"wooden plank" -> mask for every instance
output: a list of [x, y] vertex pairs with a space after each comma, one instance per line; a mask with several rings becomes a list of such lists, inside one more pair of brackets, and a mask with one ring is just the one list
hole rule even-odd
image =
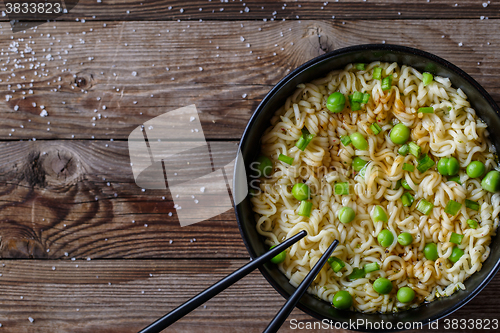
[[[127, 142], [79, 141], [0, 142], [0, 256], [6, 258], [179, 258], [248, 257], [237, 227], [233, 209], [203, 222], [185, 227], [180, 227], [169, 190], [143, 190], [135, 184], [131, 169]], [[228, 159], [227, 153], [211, 148], [213, 160]]]
[[[113, 0], [97, 3], [93, 0], [80, 0], [77, 6], [68, 13], [58, 19], [67, 20], [83, 19], [112, 20], [195, 20], [259, 20], [266, 19], [270, 20], [325, 19], [337, 18], [342, 20], [357, 19], [385, 19], [400, 18], [404, 19], [477, 18], [484, 16], [491, 18], [500, 18], [500, 4], [493, 1], [483, 8], [484, 1], [473, 0], [452, 2], [444, 0], [420, 1], [416, 0], [406, 1], [388, 0], [366, 1], [361, 0], [339, 1], [319, 1], [307, 0], [298, 2], [274, 0], [270, 1], [259, 0], [250, 2], [230, 1], [210, 1], [198, 0], [186, 2], [178, 0], [172, 1], [150, 0], [146, 1], [128, 0]], [[0, 9], [6, 10], [2, 2]]]
[[[246, 263], [242, 260], [96, 260], [89, 261], [9, 260], [3, 262], [5, 266], [0, 267], [2, 290], [2, 296], [0, 321], [3, 331], [20, 333], [37, 332], [89, 332], [124, 333], [137, 331]], [[168, 332], [187, 333], [246, 332], [261, 332], [285, 301], [265, 280], [257, 270], [223, 292], [170, 327]], [[483, 319], [498, 319], [497, 311], [500, 297], [500, 278], [496, 277], [476, 298], [448, 318]], [[290, 325], [291, 318], [303, 323], [316, 321], [296, 308], [279, 332], [295, 332]], [[437, 332], [427, 327], [423, 330], [411, 330], [408, 332]], [[310, 332], [324, 332], [325, 330], [304, 330]], [[449, 332], [466, 332], [450, 328]], [[441, 332], [445, 323], [440, 320]], [[339, 330], [344, 333], [351, 331]]]
[[[492, 94], [496, 101], [500, 101], [500, 61], [500, 35], [491, 33], [500, 29], [500, 22], [493, 20], [477, 20], [415, 21], [411, 20], [375, 21], [334, 21], [237, 22], [110, 22], [104, 27], [102, 22], [71, 23], [67, 22], [52, 23], [39, 27], [36, 34], [31, 32], [11, 40], [5, 24], [0, 32], [0, 48], [3, 53], [0, 64], [0, 96], [5, 102], [0, 104], [0, 139], [126, 139], [131, 131], [149, 119], [179, 107], [194, 104], [198, 106], [203, 129], [208, 139], [238, 139], [254, 109], [272, 86], [291, 70], [324, 52], [356, 44], [385, 42], [416, 47], [433, 53], [454, 63], [472, 75]], [[27, 46], [33, 49], [35, 61], [18, 53]], [[40, 117], [41, 111], [47, 111], [48, 117]], [[29, 69], [30, 64], [39, 65], [37, 69]]]

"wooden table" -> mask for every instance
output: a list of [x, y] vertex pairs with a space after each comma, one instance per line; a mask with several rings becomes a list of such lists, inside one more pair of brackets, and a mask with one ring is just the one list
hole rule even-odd
[[[0, 32], [1, 61], [0, 146], [0, 255], [0, 332], [135, 332], [248, 261], [249, 257], [241, 239], [233, 210], [201, 223], [181, 229], [168, 190], [143, 190], [134, 184], [127, 147], [129, 132], [151, 118], [182, 106], [197, 104], [207, 140], [238, 141], [252, 112], [274, 84], [298, 65], [328, 51], [355, 44], [390, 43], [420, 48], [449, 60], [476, 78], [498, 103], [500, 99], [500, 3], [482, 1], [410, 0], [290, 1], [188, 1], [80, 0], [78, 5], [54, 23], [44, 23], [34, 30], [12, 34], [7, 17], [2, 17]], [[169, 328], [167, 332], [261, 332], [285, 300], [256, 271]], [[499, 319], [500, 277], [496, 277], [477, 297], [449, 318]], [[297, 309], [289, 317], [306, 323], [314, 320]], [[280, 332], [294, 332], [287, 321]]]

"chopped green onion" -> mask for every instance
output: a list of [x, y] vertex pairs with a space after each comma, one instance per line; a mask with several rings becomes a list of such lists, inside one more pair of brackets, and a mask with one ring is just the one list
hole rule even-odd
[[351, 111], [357, 111], [361, 109], [361, 103], [357, 102], [353, 100], [353, 95], [350, 95], [349, 98], [350, 103], [351, 107]]
[[314, 134], [312, 134], [305, 128], [302, 129], [302, 134], [298, 141], [296, 143], [296, 148], [297, 146], [300, 150], [304, 151], [307, 146], [311, 141], [314, 137]]
[[402, 195], [401, 199], [404, 207], [409, 207], [413, 204], [414, 200], [414, 198], [410, 193], [406, 192]]
[[381, 87], [383, 91], [390, 90], [392, 85], [392, 75], [390, 75], [382, 79]]
[[404, 163], [403, 166], [402, 170], [403, 169], [405, 171], [413, 172], [415, 167], [414, 166], [414, 165], [406, 163]]
[[337, 195], [348, 195], [349, 193], [349, 183], [347, 182], [343, 182], [341, 183], [336, 183], [334, 186], [334, 194]]
[[348, 279], [351, 281], [361, 278], [364, 278], [366, 274], [364, 269], [357, 268], [353, 268], [353, 272], [348, 276]]
[[398, 150], [398, 153], [403, 156], [406, 156], [409, 152], [409, 145], [407, 144], [402, 145]]
[[376, 262], [372, 262], [374, 263], [371, 263], [364, 265], [363, 270], [364, 268], [365, 273], [371, 273], [371, 272], [379, 270], [380, 268], [379, 264]]
[[393, 190], [398, 190], [402, 185], [401, 179], [399, 179], [396, 183], [395, 188], [394, 186]]
[[375, 67], [373, 70], [373, 79], [377, 79], [380, 80], [381, 78], [382, 70], [383, 69], [379, 67]]
[[345, 263], [340, 259], [336, 257], [330, 257], [328, 260], [328, 262], [330, 266], [334, 272], [339, 272], [343, 268], [345, 267]]
[[478, 227], [478, 222], [474, 220], [470, 219], [467, 220], [467, 224], [468, 224], [470, 228], [475, 229], [479, 228]]
[[362, 63], [356, 63], [355, 66], [356, 69], [359, 70], [365, 70], [366, 66], [366, 64]]
[[479, 211], [480, 207], [479, 203], [466, 199], [465, 201], [466, 207], [476, 211]]
[[450, 242], [455, 244], [460, 245], [462, 240], [464, 236], [465, 235], [458, 234], [454, 232], [453, 231], [450, 237]]
[[460, 177], [461, 176], [457, 175], [452, 177], [447, 177], [448, 182], [449, 181], [453, 181], [459, 184], [461, 184]]
[[363, 93], [356, 91], [355, 91], [352, 96], [352, 101], [357, 102], [362, 102], [363, 98]]
[[417, 210], [421, 212], [421, 213], [425, 215], [429, 215], [434, 207], [434, 204], [424, 199], [422, 199], [417, 206]]
[[303, 200], [305, 201], [301, 201], [300, 205], [298, 209], [298, 215], [301, 216], [309, 217], [311, 213], [312, 207], [312, 202]]
[[370, 94], [369, 93], [365, 93], [363, 94], [363, 98], [361, 102], [363, 104], [364, 104], [368, 103], [370, 98]]
[[422, 75], [422, 79], [424, 86], [426, 86], [433, 81], [433, 75], [427, 72], [424, 72]]
[[380, 126], [376, 123], [373, 123], [370, 127], [370, 128], [372, 131], [374, 135], [378, 135], [382, 130]]
[[453, 216], [457, 214], [460, 210], [462, 206], [462, 204], [457, 202], [453, 200], [450, 200], [447, 204], [444, 211], [449, 214]]
[[418, 158], [420, 157], [421, 149], [421, 147], [416, 144], [417, 143], [411, 142], [409, 144], [409, 152], [413, 155]]
[[426, 154], [424, 154], [419, 160], [418, 162], [417, 169], [420, 173], [424, 173], [435, 165], [435, 162]]
[[425, 113], [434, 113], [434, 111], [433, 107], [422, 107], [418, 109], [418, 112]]
[[346, 147], [351, 144], [352, 141], [349, 135], [346, 135], [341, 137], [341, 143]]
[[[403, 187], [404, 188], [408, 190], [413, 190], [406, 180], [407, 179], [403, 179], [402, 178], [401, 183]], [[417, 185], [416, 183], [415, 185]]]
[[294, 158], [286, 156], [287, 155], [280, 154], [278, 158], [281, 161], [287, 164], [292, 165], [294, 160]]

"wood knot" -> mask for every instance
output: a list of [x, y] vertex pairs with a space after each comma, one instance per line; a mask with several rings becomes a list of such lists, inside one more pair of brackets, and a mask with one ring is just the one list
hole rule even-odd
[[79, 72], [76, 76], [73, 83], [79, 88], [86, 90], [90, 89], [93, 85], [94, 78], [92, 73]]
[[28, 155], [28, 159], [23, 172], [23, 177], [31, 187], [35, 187], [58, 186], [71, 184], [78, 179], [80, 172], [80, 167], [79, 158], [70, 150], [61, 147], [49, 146], [32, 152]]
[[80, 88], [81, 88], [87, 85], [87, 80], [83, 77], [77, 77], [75, 81], [76, 85]]
[[328, 34], [323, 27], [315, 25], [307, 26], [307, 27], [301, 39], [306, 52], [309, 54], [308, 57], [315, 57], [331, 51], [335, 49], [333, 42], [333, 40], [329, 38]]

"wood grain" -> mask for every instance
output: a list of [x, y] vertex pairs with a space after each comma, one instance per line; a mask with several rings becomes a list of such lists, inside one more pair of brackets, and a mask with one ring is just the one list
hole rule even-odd
[[[12, 45], [13, 41], [7, 37], [7, 27], [3, 28], [0, 45], [5, 57], [0, 65], [7, 70], [0, 72], [0, 96], [5, 102], [0, 104], [0, 139], [126, 139], [132, 130], [146, 121], [165, 112], [196, 103], [207, 139], [239, 139], [250, 116], [262, 98], [282, 77], [301, 64], [325, 52], [356, 44], [385, 42], [415, 47], [431, 52], [456, 64], [477, 79], [492, 95], [496, 101], [500, 101], [500, 61], [500, 35], [493, 32], [500, 30], [500, 23], [495, 20], [410, 21], [406, 20], [378, 21], [332, 21], [238, 22], [110, 22], [106, 24], [94, 22], [80, 24], [65, 22], [52, 23], [39, 27], [36, 34], [23, 35], [24, 40]], [[33, 60], [18, 58], [27, 45], [34, 50]], [[16, 68], [13, 57], [27, 68]], [[40, 117], [41, 111], [47, 111], [48, 117]], [[28, 70], [30, 65], [39, 66], [37, 70]], [[30, 35], [37, 42], [28, 44]]]
[[[66, 332], [125, 333], [137, 331], [246, 263], [244, 260], [119, 260], [65, 261], [42, 260], [34, 261], [3, 261], [5, 266], [0, 267], [2, 290], [2, 301], [0, 305], [2, 331], [19, 333], [30, 332]], [[261, 332], [284, 303], [284, 299], [268, 284], [259, 272], [255, 271], [170, 327], [166, 332], [189, 333], [247, 332]], [[500, 296], [500, 280], [498, 276], [471, 302], [447, 318], [486, 319], [498, 319], [498, 309]], [[279, 332], [296, 332], [289, 327], [291, 318], [302, 322], [315, 322], [312, 318], [296, 308]], [[428, 328], [409, 332], [437, 332]], [[467, 332], [463, 330], [445, 330], [451, 332]], [[445, 323], [441, 320], [440, 327], [442, 332]], [[318, 329], [305, 332], [326, 332]], [[35, 319], [33, 323], [29, 323], [28, 317]], [[349, 331], [339, 330], [344, 333]]]
[[[143, 190], [135, 184], [130, 164], [127, 142], [77, 141], [55, 141], [18, 142], [0, 142], [0, 256], [10, 258], [185, 258], [248, 257], [236, 224], [233, 209], [209, 220], [188, 227], [180, 227], [169, 190]], [[212, 158], [218, 160], [228, 154], [211, 148]]]
[[[173, 1], [151, 0], [146, 1], [128, 0], [103, 0], [100, 4], [93, 0], [80, 0], [77, 5], [67, 14], [61, 16], [58, 20], [66, 20], [85, 19], [130, 21], [135, 20], [222, 20], [226, 21], [237, 20], [266, 20], [328, 19], [334, 18], [343, 20], [362, 19], [389, 19], [393, 18], [410, 19], [445, 19], [490, 17], [488, 18], [500, 18], [500, 4], [494, 1], [484, 8], [482, 4], [488, 1], [477, 0], [459, 1], [433, 0], [428, 2], [424, 0], [414, 0], [406, 1], [388, 0], [366, 1], [361, 0], [339, 1], [320, 1], [308, 0], [296, 2], [275, 0], [267, 1], [262, 0], [252, 1], [208, 1], [204, 0], [186, 1], [177, 0]], [[2, 2], [0, 9], [4, 10]]]

